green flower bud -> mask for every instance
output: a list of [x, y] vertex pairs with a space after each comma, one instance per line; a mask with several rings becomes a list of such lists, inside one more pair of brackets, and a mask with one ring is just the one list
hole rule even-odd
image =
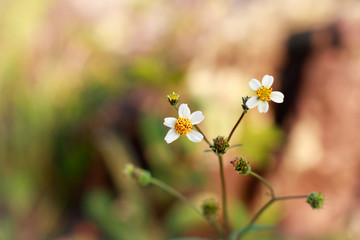
[[174, 92], [170, 93], [172, 94], [167, 95], [168, 100], [171, 105], [173, 106], [177, 106], [178, 103], [180, 99], [180, 95]]
[[130, 176], [132, 176], [134, 174], [135, 168], [133, 164], [128, 163], [123, 170], [124, 174]]
[[242, 100], [243, 102], [242, 106], [244, 113], [248, 113], [247, 112], [249, 109], [246, 104], [246, 103], [250, 97], [248, 96], [244, 97], [242, 97]]
[[150, 182], [152, 177], [151, 176], [150, 172], [143, 169], [134, 167], [135, 166], [131, 164], [127, 164], [124, 169], [124, 173], [129, 176], [133, 177], [135, 179], [142, 185], [148, 185]]
[[325, 199], [323, 194], [322, 193], [312, 192], [307, 196], [307, 200], [306, 202], [314, 209], [321, 209], [323, 206]]
[[229, 162], [234, 166], [236, 171], [240, 174], [244, 175], [248, 175], [250, 173], [251, 169], [249, 162], [240, 157], [240, 159], [238, 156], [233, 160]]
[[218, 138], [213, 139], [213, 142], [214, 144], [210, 146], [213, 151], [217, 154], [225, 154], [230, 145], [229, 145], [227, 140], [224, 137], [220, 136], [216, 137]]
[[218, 203], [213, 199], [208, 199], [204, 201], [201, 207], [202, 211], [202, 213], [206, 216], [212, 216], [216, 215], [218, 208]]

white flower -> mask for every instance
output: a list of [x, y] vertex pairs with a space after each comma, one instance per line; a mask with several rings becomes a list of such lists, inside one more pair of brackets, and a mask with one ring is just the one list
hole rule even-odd
[[284, 99], [284, 94], [278, 91], [272, 91], [272, 85], [274, 80], [273, 76], [265, 75], [262, 80], [262, 83], [256, 79], [252, 79], [249, 83], [249, 87], [256, 92], [256, 96], [251, 97], [246, 103], [247, 107], [250, 109], [254, 108], [254, 107], [258, 106], [258, 111], [261, 113], [265, 113], [268, 111], [269, 107], [268, 101], [272, 100], [273, 101], [277, 103], [282, 103]]
[[190, 110], [187, 104], [181, 104], [178, 110], [179, 118], [177, 119], [173, 117], [165, 118], [164, 121], [164, 125], [171, 128], [168, 132], [164, 139], [168, 144], [174, 141], [182, 135], [186, 135], [190, 141], [195, 142], [199, 142], [203, 139], [203, 135], [198, 132], [193, 130], [193, 125], [198, 124], [204, 120], [204, 116], [203, 116], [201, 111], [197, 111], [191, 114]]

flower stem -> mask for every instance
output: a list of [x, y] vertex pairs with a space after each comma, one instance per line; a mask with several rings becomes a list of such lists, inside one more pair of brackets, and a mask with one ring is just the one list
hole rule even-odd
[[255, 222], [260, 216], [270, 205], [276, 201], [291, 199], [302, 198], [307, 198], [307, 195], [284, 196], [280, 197], [276, 197], [273, 189], [269, 182], [257, 174], [251, 171], [250, 174], [258, 179], [265, 185], [268, 187], [271, 193], [271, 198], [257, 213], [250, 221], [243, 230], [242, 230], [236, 235], [235, 239], [239, 239], [245, 235], [253, 226]]
[[245, 235], [251, 228], [255, 222], [264, 211], [276, 200], [272, 199], [268, 201], [258, 212], [251, 220], [243, 230], [239, 232], [237, 236], [236, 235], [236, 239], [239, 239]]
[[183, 195], [179, 192], [174, 189], [165, 183], [157, 179], [152, 177], [150, 181], [150, 183], [151, 183], [157, 186], [175, 197], [182, 201], [207, 220], [216, 230], [220, 235], [224, 235], [224, 231], [215, 219], [208, 217], [202, 214], [202, 212], [192, 203]]
[[252, 171], [251, 170], [249, 174], [257, 178], [258, 179], [265, 185], [269, 188], [271, 195], [272, 199], [275, 198], [275, 193], [272, 187], [268, 181], [267, 181], [259, 175], [255, 173]]
[[230, 140], [235, 130], [241, 121], [244, 116], [246, 112], [244, 110], [243, 112], [233, 128], [230, 133], [227, 139], [228, 142], [230, 142]]
[[209, 141], [206, 137], [205, 135], [197, 125], [193, 126], [204, 136], [204, 139], [209, 146], [211, 146], [210, 142]]
[[260, 216], [270, 205], [276, 201], [292, 199], [302, 198], [306, 198], [308, 196], [306, 195], [297, 195], [293, 196], [289, 196], [275, 197], [269, 200], [259, 211], [251, 220], [245, 228], [241, 231], [240, 231], [236, 237], [236, 239], [240, 239], [240, 237], [243, 237], [251, 228], [255, 222]]
[[222, 195], [222, 202], [223, 214], [225, 233], [226, 237], [227, 237], [229, 230], [229, 226], [227, 208], [226, 191], [225, 179], [224, 174], [222, 157], [219, 153], [218, 155], [220, 168], [221, 181]]

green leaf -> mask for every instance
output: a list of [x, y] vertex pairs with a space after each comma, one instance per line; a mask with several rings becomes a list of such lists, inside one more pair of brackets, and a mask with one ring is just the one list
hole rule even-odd
[[235, 144], [233, 145], [232, 145], [228, 148], [230, 149], [231, 148], [243, 146], [243, 144]]

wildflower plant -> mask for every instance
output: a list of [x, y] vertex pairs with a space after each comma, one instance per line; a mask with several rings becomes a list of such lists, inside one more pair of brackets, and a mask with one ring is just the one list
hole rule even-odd
[[[240, 146], [242, 144], [230, 145], [230, 141], [237, 127], [247, 112], [257, 106], [260, 113], [266, 113], [269, 108], [269, 100], [281, 104], [284, 100], [284, 96], [282, 92], [272, 90], [272, 85], [274, 80], [273, 76], [265, 75], [261, 82], [253, 78], [249, 83], [249, 87], [255, 91], [255, 96], [242, 98], [242, 113], [227, 137], [219, 136], [213, 139], [212, 143], [207, 139], [205, 135], [198, 126], [205, 118], [201, 111], [191, 112], [187, 104], [183, 103], [178, 107], [180, 96], [174, 92], [167, 96], [169, 102], [178, 112], [178, 118], [172, 117], [168, 117], [164, 119], [164, 125], [170, 128], [164, 139], [169, 145], [184, 134], [191, 142], [198, 143], [204, 140], [207, 144], [209, 148], [206, 152], [213, 152], [218, 157], [221, 183], [221, 207], [218, 206], [218, 202], [213, 199], [208, 199], [203, 202], [201, 206], [196, 206], [182, 194], [163, 182], [151, 176], [150, 172], [137, 168], [132, 165], [126, 166], [124, 172], [138, 181], [142, 185], [152, 184], [158, 186], [172, 195], [182, 201], [207, 220], [217, 231], [220, 239], [231, 240], [241, 239], [251, 230], [255, 231], [262, 228], [254, 226], [257, 220], [267, 208], [277, 201], [292, 199], [304, 198], [309, 205], [314, 209], [322, 209], [324, 202], [324, 194], [313, 192], [307, 195], [277, 196], [273, 188], [270, 183], [258, 174], [251, 170], [250, 162], [241, 157], [237, 156], [228, 163], [233, 166], [235, 171], [241, 175], [249, 175], [256, 178], [266, 186], [270, 192], [270, 198], [266, 204], [256, 213], [242, 229], [232, 229], [229, 223], [227, 204], [227, 198], [224, 172], [223, 167], [223, 156], [229, 148]], [[218, 221], [218, 214], [220, 208], [222, 215], [222, 221]]]

